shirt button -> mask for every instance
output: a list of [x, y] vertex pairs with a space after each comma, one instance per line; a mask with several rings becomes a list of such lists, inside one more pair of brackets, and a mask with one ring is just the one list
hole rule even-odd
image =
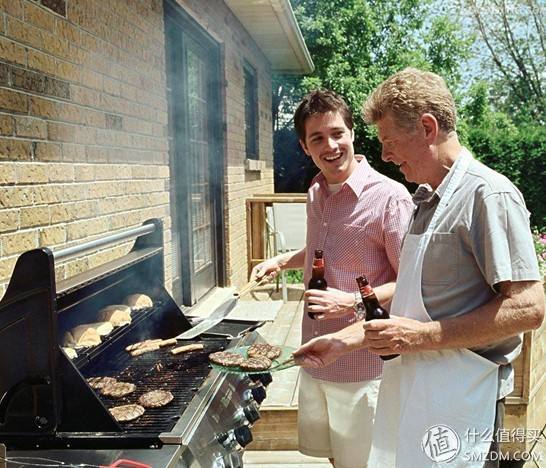
[[318, 336], [319, 334], [319, 332], [318, 331], [314, 331], [313, 334], [314, 336]]
[[326, 227], [327, 225], [326, 221], [324, 224], [323, 222], [323, 226]]

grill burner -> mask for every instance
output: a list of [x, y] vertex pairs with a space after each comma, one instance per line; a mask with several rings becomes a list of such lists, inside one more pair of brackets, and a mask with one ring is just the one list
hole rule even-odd
[[[119, 381], [134, 383], [137, 387], [133, 393], [124, 397], [115, 399], [104, 397], [98, 390], [97, 393], [107, 408], [130, 403], [137, 403], [140, 396], [148, 391], [157, 389], [168, 390], [173, 394], [174, 398], [168, 405], [157, 408], [147, 408], [143, 416], [133, 421], [121, 424], [126, 433], [158, 433], [170, 431], [180, 417], [203, 382], [210, 372], [211, 367], [208, 362], [208, 354], [223, 349], [229, 344], [226, 340], [204, 340], [187, 343], [203, 343], [206, 347], [200, 351], [194, 351], [173, 356], [170, 352], [171, 347], [167, 347], [138, 356], [134, 357], [124, 350], [111, 357], [122, 370], [116, 375], [109, 373], [108, 376], [114, 377]], [[86, 378], [102, 375], [98, 369], [92, 367], [86, 371]]]
[[[164, 466], [165, 456], [174, 457], [185, 467], [242, 466], [240, 449], [252, 440], [249, 427], [260, 416], [257, 409], [265, 394], [264, 386], [270, 381], [269, 373], [259, 377], [260, 383], [254, 383], [244, 375], [219, 374], [208, 365], [209, 353], [237, 346], [252, 344], [260, 336], [251, 332], [258, 323], [223, 323], [215, 330], [187, 343], [203, 343], [204, 349], [172, 356], [170, 346], [134, 357], [125, 350], [126, 346], [149, 339], [167, 339], [188, 330], [192, 325], [164, 287], [163, 227], [160, 220], [149, 220], [141, 227], [52, 253], [48, 248], [30, 250], [18, 259], [6, 293], [0, 301], [0, 439], [12, 454], [43, 457], [55, 453], [54, 459], [73, 460], [77, 452], [80, 464], [95, 459], [99, 452], [133, 459], [152, 458], [148, 452], [157, 454], [152, 466]], [[98, 346], [78, 349], [78, 357], [71, 361], [60, 347], [64, 333], [81, 324], [97, 322], [97, 312], [105, 306], [122, 303], [126, 296], [140, 292], [151, 297], [154, 305], [151, 309], [132, 312], [132, 323], [114, 329]], [[55, 262], [99, 247], [137, 237], [128, 255], [55, 283]], [[141, 417], [133, 421], [117, 423], [107, 408], [136, 402], [142, 394], [155, 389], [170, 390], [174, 399], [164, 407], [148, 408]], [[118, 399], [105, 397], [88, 385], [86, 377], [108, 376], [137, 385], [134, 393]]]

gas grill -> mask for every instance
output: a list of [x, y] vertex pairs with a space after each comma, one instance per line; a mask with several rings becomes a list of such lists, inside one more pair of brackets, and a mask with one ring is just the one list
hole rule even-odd
[[[18, 458], [40, 457], [70, 463], [108, 465], [120, 458], [141, 460], [152, 466], [233, 467], [242, 466], [241, 451], [252, 439], [250, 428], [259, 417], [258, 407], [266, 395], [265, 388], [271, 381], [270, 374], [253, 375], [221, 374], [211, 369], [207, 358], [211, 352], [250, 344], [261, 338], [253, 329], [260, 324], [225, 320], [208, 332], [182, 344], [201, 343], [204, 349], [174, 356], [167, 347], [134, 357], [124, 350], [127, 345], [149, 339], [174, 337], [192, 327], [182, 308], [178, 307], [164, 286], [163, 228], [160, 220], [153, 219], [136, 228], [78, 246], [54, 252], [45, 248], [25, 252], [18, 260], [6, 292], [0, 303], [0, 443], [7, 447], [10, 468]], [[71, 360], [60, 345], [64, 334], [75, 326], [98, 321], [97, 312], [106, 305], [121, 304], [126, 296], [136, 293], [147, 294], [153, 301], [153, 307], [131, 313], [132, 323], [116, 328], [96, 346], [77, 350], [78, 356]], [[55, 262], [79, 256], [92, 249], [135, 238], [134, 245], [128, 255], [56, 283], [55, 278]], [[175, 398], [165, 407], [148, 409], [139, 419], [118, 424], [108, 411], [110, 407], [136, 402], [143, 393], [157, 389], [169, 390]], [[106, 375], [136, 385], [136, 392], [122, 398], [110, 399], [89, 387], [86, 378]]]

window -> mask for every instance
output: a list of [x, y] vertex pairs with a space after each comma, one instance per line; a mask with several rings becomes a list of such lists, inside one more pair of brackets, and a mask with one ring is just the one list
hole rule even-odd
[[248, 159], [253, 159], [257, 160], [259, 158], [258, 149], [258, 110], [257, 87], [257, 78], [255, 69], [245, 62], [244, 69], [245, 117], [245, 135], [246, 157]]

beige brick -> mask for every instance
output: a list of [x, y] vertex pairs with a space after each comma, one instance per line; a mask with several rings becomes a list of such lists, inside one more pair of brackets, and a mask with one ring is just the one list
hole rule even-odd
[[0, 10], [8, 14], [9, 15], [14, 16], [18, 18], [23, 18], [23, 6], [21, 0], [0, 0]]
[[39, 246], [52, 246], [60, 244], [64, 244], [66, 241], [66, 226], [49, 226], [51, 227], [46, 227], [39, 230]]
[[19, 209], [2, 209], [0, 212], [0, 232], [5, 232], [18, 230], [20, 226], [19, 221]]
[[60, 185], [47, 184], [47, 185], [36, 186], [33, 191], [34, 195], [34, 204], [45, 204], [58, 203], [63, 201], [63, 187]]
[[63, 204], [58, 204], [50, 206], [50, 210], [51, 222], [53, 224], [70, 221], [71, 217], [70, 204], [65, 203]]
[[88, 265], [89, 261], [88, 257], [83, 259], [80, 259], [68, 262], [65, 266], [65, 274], [68, 278], [84, 272], [90, 269]]
[[78, 201], [87, 199], [89, 196], [89, 189], [88, 184], [68, 184], [63, 187], [63, 197], [66, 202], [73, 201]]
[[5, 60], [25, 65], [27, 64], [27, 56], [26, 49], [22, 46], [4, 37], [0, 37], [0, 56]]
[[16, 174], [15, 167], [16, 167], [14, 163], [6, 162], [0, 162], [0, 185], [9, 184], [14, 184], [16, 181]]
[[94, 166], [90, 165], [77, 165], [75, 168], [75, 180], [78, 181], [91, 181], [95, 180], [94, 173], [95, 169]]
[[5, 138], [0, 138], [0, 160], [30, 160], [31, 158], [32, 147], [29, 141], [20, 140]]
[[0, 187], [0, 207], [9, 208], [29, 205], [32, 204], [32, 192], [30, 188], [26, 187], [21, 187], [18, 186], [14, 187]]
[[85, 86], [95, 89], [100, 90], [102, 89], [103, 76], [93, 70], [83, 69], [80, 76], [81, 83]]
[[39, 142], [35, 144], [35, 158], [40, 161], [61, 161], [61, 144], [51, 143]]
[[13, 117], [9, 115], [0, 115], [0, 135], [12, 135], [14, 131], [14, 124]]
[[7, 110], [12, 111], [23, 113], [28, 112], [29, 108], [28, 95], [15, 91], [4, 89], [0, 89], [0, 108]]
[[73, 220], [90, 218], [94, 217], [97, 213], [96, 202], [94, 201], [82, 201], [84, 202], [75, 203], [71, 205], [70, 209], [71, 215]]
[[52, 163], [47, 165], [48, 180], [51, 182], [70, 182], [74, 181], [74, 176], [75, 170], [73, 165], [67, 164]]
[[40, 119], [22, 116], [15, 116], [16, 131], [16, 135], [22, 137], [26, 137], [40, 139], [47, 139], [47, 125], [46, 121]]
[[81, 31], [76, 27], [71, 24], [67, 21], [61, 18], [57, 18], [55, 26], [56, 26], [56, 31], [59, 37], [65, 39], [72, 44], [81, 44]]
[[19, 41], [30, 45], [35, 48], [40, 49], [44, 46], [44, 38], [41, 31], [36, 27], [13, 18], [7, 17], [7, 35]]
[[62, 146], [63, 157], [63, 161], [83, 162], [87, 160], [86, 147], [82, 145], [70, 144], [64, 143]]
[[38, 70], [51, 75], [55, 75], [55, 67], [56, 67], [54, 58], [50, 55], [42, 52], [31, 49], [28, 49], [28, 65], [30, 68]]
[[67, 240], [69, 241], [81, 239], [103, 233], [109, 231], [109, 224], [107, 219], [103, 218], [74, 222], [67, 225]]
[[29, 108], [30, 114], [57, 120], [60, 116], [60, 107], [57, 101], [49, 100], [34, 96], [29, 96]]
[[48, 139], [53, 141], [70, 142], [74, 142], [74, 126], [61, 123], [53, 122], [47, 122]]
[[34, 231], [28, 231], [12, 233], [7, 235], [0, 236], [0, 238], [2, 245], [2, 255], [7, 256], [15, 254], [19, 254], [37, 247], [38, 245], [38, 233], [35, 229]]
[[55, 23], [55, 19], [54, 15], [47, 10], [39, 7], [32, 3], [24, 2], [24, 11], [25, 21], [33, 25], [46, 30], [53, 32]]
[[80, 81], [81, 71], [81, 67], [72, 63], [58, 60], [56, 63], [56, 75], [61, 78], [63, 78], [69, 81], [78, 82]]
[[21, 228], [34, 227], [48, 224], [50, 220], [50, 212], [48, 206], [34, 206], [32, 207], [25, 207], [21, 208], [20, 213], [20, 222]]
[[16, 171], [18, 183], [22, 184], [27, 183], [39, 183], [48, 181], [48, 177], [47, 173], [46, 166], [42, 164], [35, 164], [32, 163], [28, 164], [21, 164], [16, 167]]
[[74, 141], [79, 144], [93, 145], [97, 143], [96, 133], [96, 129], [90, 127], [82, 126], [74, 126]]
[[18, 257], [16, 256], [12, 256], [14, 257], [6, 258], [0, 258], [0, 280], [10, 279]]

